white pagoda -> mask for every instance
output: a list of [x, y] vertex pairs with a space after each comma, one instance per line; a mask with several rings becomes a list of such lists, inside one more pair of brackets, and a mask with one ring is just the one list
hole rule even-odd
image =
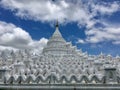
[[78, 88], [82, 90], [84, 89], [91, 88], [91, 90], [93, 90], [93, 88], [104, 89], [108, 90], [109, 88], [113, 89], [117, 90], [116, 89], [120, 90], [120, 79], [119, 75], [120, 69], [120, 58], [119, 56], [113, 57], [111, 55], [107, 55], [107, 56], [102, 53], [99, 55], [88, 55], [87, 53], [83, 53], [82, 50], [77, 50], [77, 48], [70, 43], [65, 41], [60, 32], [59, 29], [58, 22], [56, 25], [56, 29], [52, 36], [49, 40], [47, 44], [40, 55], [33, 54], [30, 50], [9, 51], [1, 51], [0, 54], [0, 88], [9, 89], [9, 88], [13, 89], [18, 88], [23, 90], [24, 89], [30, 89], [28, 88], [35, 89], [35, 88], [40, 89], [47, 88], [47, 90], [50, 88], [74, 88], [72, 89]]

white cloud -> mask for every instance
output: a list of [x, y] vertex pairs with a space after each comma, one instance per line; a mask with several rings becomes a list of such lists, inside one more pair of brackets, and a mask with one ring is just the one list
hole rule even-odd
[[[78, 25], [82, 25], [86, 26], [87, 30], [86, 28], [85, 35], [86, 33], [87, 37], [85, 41], [79, 40], [78, 42], [82, 43], [85, 42], [92, 43], [96, 43], [106, 41], [112, 41], [114, 45], [114, 43], [118, 43], [118, 41], [119, 41], [117, 37], [119, 37], [120, 33], [119, 32], [119, 28], [115, 28], [108, 26], [110, 25], [103, 27], [105, 28], [96, 28], [95, 26], [98, 22], [102, 24], [105, 22], [103, 21], [93, 18], [99, 14], [104, 15], [110, 15], [114, 13], [115, 12], [120, 10], [120, 2], [118, 1], [108, 2], [104, 2], [97, 0], [55, 0], [55, 2], [54, 2], [51, 0], [1, 0], [0, 3], [0, 4], [3, 8], [8, 9], [15, 12], [14, 13], [14, 14], [24, 19], [29, 19], [37, 21], [46, 22], [46, 21], [49, 22], [54, 21], [57, 19], [58, 19], [60, 23], [69, 22], [78, 22]], [[28, 42], [31, 42], [32, 41], [31, 36], [30, 38], [28, 34], [26, 38], [27, 40], [21, 40], [22, 41], [26, 41], [23, 43], [29, 43], [29, 45], [32, 45]], [[12, 35], [8, 35], [11, 40], [13, 37]], [[8, 34], [4, 35], [7, 36], [7, 35]], [[6, 41], [8, 42], [7, 39]], [[20, 46], [21, 48], [21, 45]], [[23, 46], [24, 48], [24, 45]]]
[[86, 42], [84, 40], [80, 39], [78, 39], [77, 43], [85, 44], [84, 43]]
[[19, 49], [15, 48], [7, 46], [1, 46], [0, 44], [0, 51], [5, 50], [17, 50]]
[[26, 49], [24, 48], [32, 49], [36, 49], [41, 51], [42, 49], [46, 44], [48, 40], [46, 38], [42, 38], [38, 41], [32, 40], [32, 39], [28, 32], [27, 32], [21, 28], [14, 25], [15, 24], [8, 23], [1, 21], [0, 22], [0, 49]]
[[92, 4], [92, 10], [95, 12], [99, 12], [99, 13], [104, 15], [105, 14], [109, 14], [109, 15], [119, 10], [120, 8], [119, 2], [113, 2], [111, 5], [111, 3], [97, 4]]
[[28, 46], [29, 46], [33, 48], [35, 52], [41, 52], [44, 46], [47, 44], [48, 40], [49, 39], [47, 39], [43, 37], [43, 39], [42, 37], [39, 41], [35, 41], [35, 40], [29, 43]]
[[57, 18], [61, 18], [61, 19], [65, 17], [66, 17], [64, 13], [62, 13], [63, 8], [65, 10], [68, 6], [68, 4], [66, 2], [62, 1], [59, 2], [61, 3], [55, 3], [57, 4], [50, 2], [52, 1], [44, 0], [20, 0], [22, 1], [14, 0], [8, 0], [10, 1], [6, 0], [2, 0], [1, 2], [1, 6], [2, 4], [5, 8], [10, 9], [14, 11], [14, 10], [16, 11], [16, 15], [22, 17], [20, 18], [25, 18], [34, 20], [47, 21], [56, 20]]
[[99, 4], [101, 3], [96, 3], [95, 0], [73, 0], [57, 0], [54, 2], [51, 0], [1, 0], [0, 3], [0, 5], [6, 9], [10, 9], [10, 10], [14, 11], [15, 15], [16, 15], [24, 19], [29, 19], [37, 21], [43, 21], [41, 22], [48, 21], [48, 22], [55, 21], [57, 19], [59, 19], [59, 22], [63, 23], [66, 22], [78, 22], [78, 24], [82, 25], [86, 25], [88, 29], [89, 28], [93, 27], [96, 22], [96, 20], [92, 18], [96, 15], [97, 15], [97, 12], [100, 12], [102, 14], [111, 14], [116, 11], [119, 10], [119, 6], [120, 7], [118, 2], [109, 3], [105, 3]]
[[91, 22], [90, 17], [91, 19], [91, 17], [88, 10], [87, 11], [85, 7], [84, 9], [84, 6], [82, 2], [82, 0], [77, 1], [73, 3], [73, 0], [72, 2], [69, 0], [62, 0], [54, 2], [50, 0], [1, 0], [0, 5], [4, 7], [5, 9], [9, 9], [15, 12], [15, 16], [16, 15], [24, 19], [29, 19], [37, 21], [43, 21], [41, 22], [48, 21], [48, 22], [55, 21], [57, 19], [59, 19], [59, 22], [63, 23], [64, 22], [79, 22], [79, 24], [86, 25], [86, 24], [90, 24]]
[[96, 43], [101, 42], [110, 41], [114, 44], [120, 44], [119, 41], [120, 43], [120, 27], [116, 28], [110, 27], [109, 28], [107, 27], [105, 28], [98, 29], [100, 28], [96, 29], [96, 28], [86, 31], [87, 36], [88, 36], [86, 40], [88, 42], [92, 43]]
[[13, 26], [13, 24], [0, 21], [0, 42], [1, 40], [0, 44], [6, 46], [13, 46], [17, 48], [20, 48], [27, 47], [26, 44], [27, 44], [32, 41], [32, 40], [29, 34], [20, 28], [15, 26], [14, 24]]

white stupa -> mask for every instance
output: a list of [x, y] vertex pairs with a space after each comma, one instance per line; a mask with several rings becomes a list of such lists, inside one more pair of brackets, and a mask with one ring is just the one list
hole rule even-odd
[[36, 85], [41, 84], [62, 84], [60, 85], [67, 84], [69, 85], [74, 84], [102, 84], [100, 85], [107, 84], [111, 84], [109, 83], [115, 84], [119, 84], [120, 79], [119, 81], [120, 63], [120, 57], [113, 57], [105, 56], [103, 53], [97, 56], [93, 55], [88, 55], [87, 53], [83, 53], [81, 50], [77, 50], [71, 43], [65, 41], [60, 32], [59, 29], [58, 22], [56, 25], [55, 31], [52, 36], [47, 43], [42, 52], [41, 55], [36, 56], [38, 55], [33, 54], [28, 50], [20, 50], [15, 52], [11, 51], [10, 51], [6, 53], [1, 51], [0, 56], [0, 79], [0, 83], [4, 85], [5, 84], [11, 85], [12, 84], [29, 84], [27, 85], [32, 84]]

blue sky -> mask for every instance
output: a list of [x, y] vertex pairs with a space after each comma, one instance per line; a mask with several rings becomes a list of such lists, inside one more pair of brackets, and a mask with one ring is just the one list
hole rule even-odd
[[55, 30], [54, 26], [57, 19], [58, 19], [60, 25], [59, 29], [66, 41], [70, 42], [71, 41], [73, 45], [77, 46], [78, 49], [82, 49], [84, 53], [86, 51], [90, 54], [99, 54], [102, 52], [105, 54], [110, 54], [114, 56], [119, 55], [120, 55], [120, 0], [67, 0], [0, 0], [0, 48], [1, 50], [8, 49], [19, 49], [32, 48], [32, 49], [41, 51], [42, 49], [46, 44], [49, 38]]

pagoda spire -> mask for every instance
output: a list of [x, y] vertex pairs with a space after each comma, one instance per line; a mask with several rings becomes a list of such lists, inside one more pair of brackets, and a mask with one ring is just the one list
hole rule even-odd
[[59, 24], [57, 19], [55, 27], [59, 27]]
[[62, 36], [59, 30], [59, 24], [57, 19], [55, 26], [55, 31], [52, 36], [53, 37], [60, 37], [61, 39]]
[[52, 51], [54, 55], [54, 50], [56, 52], [57, 51], [61, 51], [63, 53], [64, 53], [64, 50], [63, 49], [61, 50], [61, 48], [64, 44], [65, 45], [66, 42], [62, 36], [60, 30], [59, 32], [59, 27], [58, 20], [55, 25], [55, 30], [53, 34], [47, 43], [47, 46], [43, 49], [43, 53], [51, 52], [52, 54]]

